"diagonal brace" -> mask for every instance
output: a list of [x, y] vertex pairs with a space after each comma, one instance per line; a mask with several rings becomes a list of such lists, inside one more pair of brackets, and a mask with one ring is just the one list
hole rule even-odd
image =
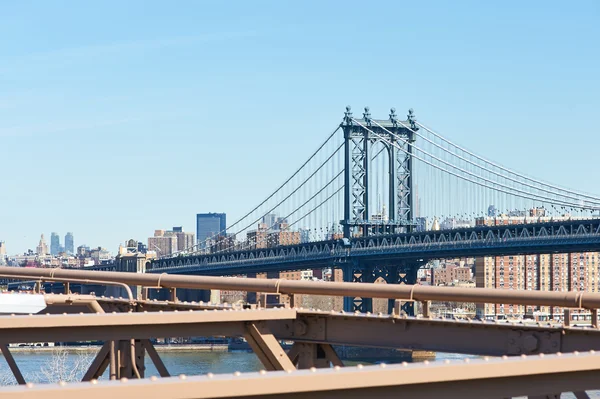
[[98, 379], [104, 372], [108, 366], [110, 359], [109, 360], [110, 348], [110, 341], [104, 343], [104, 344], [96, 356], [85, 374], [82, 379], [82, 382], [89, 381], [93, 379]]
[[248, 343], [261, 362], [268, 371], [282, 370], [289, 371], [296, 369], [292, 362], [274, 336], [267, 328], [263, 322], [252, 323], [252, 322], [247, 324], [246, 331], [244, 335]]
[[18, 384], [23, 385], [27, 384], [21, 372], [6, 344], [0, 344], [0, 349], [5, 359], [15, 378]]
[[152, 344], [148, 339], [142, 339], [141, 342], [160, 375], [162, 377], [170, 377], [170, 374], [156, 350]]

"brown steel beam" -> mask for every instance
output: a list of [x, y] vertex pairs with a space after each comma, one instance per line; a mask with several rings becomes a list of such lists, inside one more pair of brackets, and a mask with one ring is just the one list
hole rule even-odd
[[110, 340], [147, 339], [155, 337], [196, 336], [242, 336], [247, 333], [245, 322], [267, 321], [268, 328], [278, 340], [289, 340], [306, 343], [378, 347], [404, 349], [418, 349], [448, 352], [488, 355], [510, 355], [600, 350], [600, 331], [592, 328], [562, 327], [535, 325], [411, 318], [340, 313], [298, 311], [291, 309], [259, 310], [198, 311], [68, 315], [9, 316], [0, 318], [0, 343], [60, 341]]
[[472, 360], [448, 364], [440, 362], [399, 365], [355, 367], [304, 370], [284, 372], [209, 375], [193, 377], [175, 377], [152, 380], [104, 381], [57, 385], [36, 385], [28, 387], [6, 387], [0, 389], [3, 398], [36, 399], [44, 395], [66, 399], [104, 399], [112, 397], [180, 398], [270, 398], [340, 398], [344, 399], [370, 397], [393, 398], [429, 398], [438, 397], [468, 399], [513, 397], [518, 396], [550, 395], [560, 392], [579, 392], [600, 388], [600, 382], [597, 377], [600, 370], [600, 356], [593, 354], [572, 354], [560, 356], [552, 355], [541, 357]]
[[18, 384], [22, 385], [27, 384], [20, 370], [9, 349], [6, 344], [0, 344], [0, 349], [4, 357], [16, 380]]
[[36, 342], [101, 340], [105, 341], [112, 340], [147, 339], [155, 337], [198, 336], [242, 336], [246, 331], [246, 322], [292, 319], [296, 317], [296, 311], [292, 309], [270, 309], [264, 310], [197, 311], [173, 312], [124, 313], [67, 315], [37, 315], [0, 317], [0, 343]]
[[332, 282], [325, 284], [307, 281], [294, 281], [282, 279], [258, 279], [180, 275], [90, 271], [58, 269], [26, 268], [0, 267], [0, 275], [32, 278], [77, 279], [87, 279], [109, 283], [169, 288], [211, 289], [234, 290], [286, 294], [305, 294], [399, 299], [421, 301], [448, 301], [490, 303], [508, 303], [512, 304], [596, 309], [600, 307], [600, 293], [509, 290], [478, 288], [440, 287], [413, 285]]
[[[232, 305], [214, 304], [216, 305], [202, 302], [179, 302], [148, 300], [137, 300], [132, 303], [129, 299], [79, 294], [70, 294], [67, 296], [60, 294], [46, 294], [44, 297], [48, 306], [46, 312], [55, 313], [77, 313], [88, 310], [94, 313], [113, 312], [111, 311], [127, 312], [133, 309], [136, 311], [163, 311], [201, 310], [205, 309], [214, 310], [224, 310], [233, 309]], [[77, 308], [76, 310], [69, 308], [77, 305], [86, 305], [88, 309]], [[98, 304], [100, 308], [96, 307], [94, 303]], [[92, 303], [93, 308], [90, 308], [90, 303]]]
[[96, 297], [92, 295], [79, 295], [75, 294], [61, 295], [47, 294], [43, 296], [45, 301], [48, 306], [58, 306], [62, 305], [69, 306], [75, 306], [80, 305], [87, 306], [91, 312], [96, 313], [104, 313], [104, 309], [99, 304]]
[[247, 324], [247, 333], [244, 335], [248, 343], [263, 365], [269, 371], [283, 370], [288, 371], [295, 370], [295, 367], [290, 359], [273, 335], [269, 331], [263, 322], [252, 322]]
[[422, 350], [494, 356], [600, 350], [600, 331], [596, 329], [573, 327], [568, 328], [545, 325], [536, 325], [472, 321], [454, 321], [441, 319], [399, 318], [386, 315], [381, 316], [338, 312], [338, 313], [299, 310], [297, 320], [268, 321], [269, 328], [279, 340], [292, 340], [298, 342], [319, 343], [323, 344]]
[[297, 361], [298, 369], [323, 368], [329, 368], [330, 366], [329, 361], [324, 350], [321, 347], [321, 345], [312, 343], [301, 342], [297, 342], [298, 346], [298, 352]]
[[89, 381], [93, 379], [97, 379], [103, 374], [107, 367], [110, 361], [109, 354], [110, 356], [110, 342], [106, 342], [102, 347], [90, 365], [87, 371], [83, 377], [81, 381]]
[[302, 344], [303, 343], [298, 342], [294, 342], [294, 343], [287, 353], [288, 357], [292, 362], [293, 364], [297, 364], [300, 348]]
[[342, 367], [345, 365], [343, 363], [331, 345], [327, 344], [320, 344], [320, 346], [325, 353], [327, 359], [333, 366], [337, 366]]
[[162, 377], [168, 377], [171, 376], [159, 355], [153, 345], [148, 339], [141, 340], [141, 341], [141, 342], [160, 375]]

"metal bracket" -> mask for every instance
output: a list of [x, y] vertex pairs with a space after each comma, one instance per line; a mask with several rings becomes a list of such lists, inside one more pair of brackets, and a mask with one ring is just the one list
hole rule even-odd
[[520, 330], [513, 330], [508, 334], [507, 345], [507, 353], [510, 355], [525, 355], [541, 353], [554, 353], [560, 350], [561, 336], [559, 332], [528, 332]]

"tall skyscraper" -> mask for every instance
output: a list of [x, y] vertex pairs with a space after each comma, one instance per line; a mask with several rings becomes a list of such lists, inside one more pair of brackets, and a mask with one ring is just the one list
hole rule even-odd
[[55, 232], [52, 232], [51, 235], [50, 251], [51, 255], [57, 255], [59, 254], [61, 245], [60, 244], [60, 239], [59, 235]]
[[5, 263], [6, 251], [6, 247], [4, 242], [2, 241], [0, 241], [0, 265], [4, 265]]
[[224, 235], [226, 227], [226, 213], [202, 213], [197, 215], [197, 232], [196, 237], [201, 248], [205, 248], [206, 247], [205, 243], [206, 239], [218, 235]]
[[275, 225], [277, 220], [277, 214], [273, 213], [269, 213], [264, 216], [262, 220], [263, 223], [266, 224], [268, 229], [274, 228]]
[[73, 233], [72, 232], [68, 232], [65, 236], [65, 252], [68, 254], [74, 254], [74, 250], [75, 250], [74, 246], [74, 242]]
[[37, 254], [42, 256], [48, 254], [48, 247], [45, 241], [44, 234], [42, 234], [38, 245], [36, 251]]

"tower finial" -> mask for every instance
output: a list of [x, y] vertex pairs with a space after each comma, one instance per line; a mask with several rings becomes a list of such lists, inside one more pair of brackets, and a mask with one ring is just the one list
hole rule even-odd
[[350, 105], [346, 105], [346, 110], [344, 114], [344, 123], [348, 125], [351, 125], [352, 123], [353, 116]]
[[396, 111], [394, 107], [393, 106], [390, 110], [390, 112], [389, 116], [390, 120], [395, 127], [397, 124], [397, 118]]
[[367, 107], [366, 105], [364, 108], [363, 118], [368, 125], [372, 124], [371, 123], [371, 116], [368, 105]]
[[414, 114], [414, 111], [411, 107], [408, 111], [407, 119], [410, 124], [412, 130], [418, 130], [416, 123], [417, 120]]

